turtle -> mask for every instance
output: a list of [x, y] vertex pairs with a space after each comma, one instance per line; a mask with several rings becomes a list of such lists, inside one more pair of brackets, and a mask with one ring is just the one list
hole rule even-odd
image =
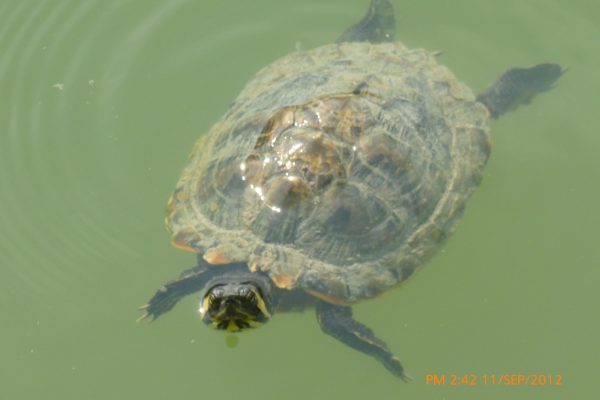
[[352, 348], [377, 359], [395, 376], [410, 381], [398, 357], [370, 328], [353, 318], [352, 306], [400, 285], [432, 257], [456, 227], [471, 193], [479, 185], [491, 149], [490, 122], [554, 87], [564, 70], [554, 62], [508, 69], [483, 92], [476, 94], [438, 61], [438, 52], [409, 48], [395, 40], [396, 19], [389, 0], [372, 0], [365, 16], [341, 34], [335, 42], [310, 50], [296, 50], [260, 70], [214, 126], [198, 139], [167, 205], [166, 224], [175, 247], [197, 254], [196, 265], [162, 286], [143, 308], [143, 317], [153, 320], [173, 308], [183, 297], [200, 291], [199, 315], [204, 323], [213, 328], [237, 333], [265, 324], [275, 313], [314, 309], [321, 331]]

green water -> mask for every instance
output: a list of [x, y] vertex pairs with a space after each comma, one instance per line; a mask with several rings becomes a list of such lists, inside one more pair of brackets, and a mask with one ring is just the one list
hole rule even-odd
[[[190, 297], [154, 324], [136, 323], [137, 311], [159, 285], [193, 264], [193, 257], [171, 247], [163, 225], [164, 206], [195, 139], [216, 121], [258, 68], [297, 48], [311, 48], [330, 41], [363, 14], [368, 0], [252, 0], [168, 1], [0, 0], [0, 389], [0, 399], [150, 399], [185, 398], [308, 399], [544, 399], [592, 398], [597, 394], [598, 312], [600, 198], [600, 119], [598, 115], [600, 84], [600, 3], [581, 0], [523, 0], [393, 1], [399, 20], [398, 38], [411, 46], [445, 51], [441, 60], [476, 90], [484, 87], [507, 67], [551, 60], [569, 68], [556, 89], [494, 124], [494, 148], [482, 186], [472, 199], [458, 230], [438, 256], [401, 289], [355, 307], [356, 317], [373, 328], [401, 358], [415, 382], [405, 385], [372, 360], [348, 349], [321, 333], [312, 313], [280, 315], [262, 329], [241, 336], [238, 346], [229, 348], [223, 335], [204, 328], [195, 312], [197, 299]], [[539, 387], [482, 384], [485, 374], [561, 374], [563, 385]], [[475, 387], [449, 385], [450, 374], [474, 374], [478, 379]], [[426, 374], [446, 375], [446, 385], [426, 384]]]

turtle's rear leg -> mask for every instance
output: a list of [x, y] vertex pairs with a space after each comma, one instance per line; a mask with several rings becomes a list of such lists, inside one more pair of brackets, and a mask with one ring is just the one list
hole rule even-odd
[[564, 71], [559, 65], [550, 63], [545, 63], [526, 68], [512, 68], [508, 70], [502, 75], [485, 91], [477, 96], [477, 100], [485, 105], [490, 112], [493, 118], [497, 118], [507, 112], [515, 109], [521, 105], [527, 104], [537, 95], [553, 88], [555, 83]]
[[320, 301], [316, 305], [317, 318], [322, 330], [327, 334], [335, 338], [356, 350], [360, 351], [377, 359], [393, 374], [406, 381], [412, 380], [405, 372], [398, 358], [392, 354], [385, 342], [375, 336], [371, 329], [353, 319], [352, 315], [352, 311], [350, 307], [338, 306]]
[[359, 22], [349, 28], [337, 39], [336, 43], [347, 42], [361, 42], [366, 41], [374, 43], [390, 42], [394, 40], [395, 28], [395, 20], [393, 7], [388, 0], [372, 0], [367, 13]]

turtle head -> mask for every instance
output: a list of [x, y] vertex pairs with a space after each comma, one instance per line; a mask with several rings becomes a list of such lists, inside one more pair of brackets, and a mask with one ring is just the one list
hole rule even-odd
[[271, 302], [269, 297], [268, 282], [255, 274], [248, 274], [248, 276], [236, 278], [222, 278], [208, 283], [207, 289], [200, 302], [200, 313], [204, 323], [216, 329], [238, 332], [248, 328], [255, 328], [268, 321], [271, 315]]

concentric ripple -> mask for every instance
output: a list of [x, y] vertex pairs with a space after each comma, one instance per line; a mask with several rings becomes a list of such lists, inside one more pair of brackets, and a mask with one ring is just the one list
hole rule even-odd
[[[9, 1], [0, 6], [0, 197], [0, 233], [1, 275], [12, 284], [25, 287], [34, 292], [59, 291], [77, 282], [98, 279], [96, 274], [111, 273], [112, 268], [123, 270], [146, 259], [152, 242], [169, 243], [162, 229], [162, 212], [166, 198], [197, 131], [190, 131], [189, 113], [198, 105], [197, 91], [178, 76], [228, 44], [263, 28], [255, 23], [239, 26], [218, 40], [218, 32], [193, 38], [196, 29], [189, 15], [198, 14], [200, 5], [188, 0], [135, 2], [62, 0], [58, 1]], [[165, 169], [160, 161], [169, 159], [169, 167]], [[174, 153], [165, 147], [172, 142]]]

